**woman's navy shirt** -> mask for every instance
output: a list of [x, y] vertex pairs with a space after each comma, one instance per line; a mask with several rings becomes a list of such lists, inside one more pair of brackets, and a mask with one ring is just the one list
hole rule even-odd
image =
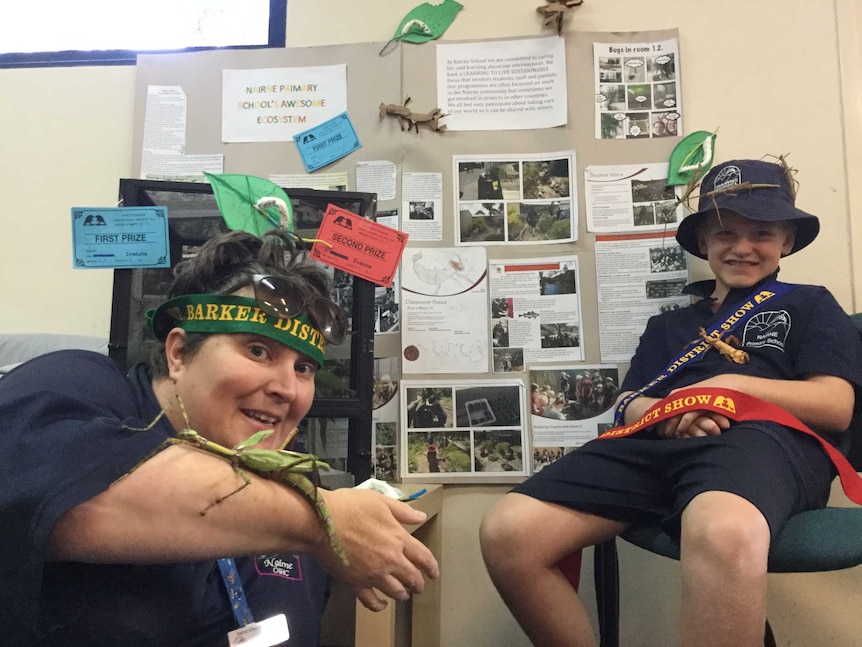
[[[216, 561], [160, 565], [105, 565], [48, 561], [50, 532], [62, 514], [102, 492], [153, 452], [175, 431], [165, 417], [148, 431], [132, 431], [148, 426], [161, 411], [145, 369], [138, 365], [126, 377], [108, 357], [87, 351], [59, 351], [33, 359], [0, 378], [0, 614], [2, 644], [11, 647], [86, 645], [90, 647], [152, 647], [228, 645], [226, 634], [236, 626]], [[259, 621], [281, 612], [287, 615], [291, 647], [318, 645], [319, 621], [326, 599], [328, 578], [313, 558], [303, 555], [263, 555], [237, 558], [237, 565], [254, 618]]]

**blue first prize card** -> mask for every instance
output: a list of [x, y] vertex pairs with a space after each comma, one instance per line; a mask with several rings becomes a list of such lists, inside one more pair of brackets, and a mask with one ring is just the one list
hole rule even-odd
[[346, 111], [312, 128], [294, 135], [294, 140], [306, 169], [310, 173], [331, 163], [362, 147]]
[[170, 263], [167, 208], [162, 206], [148, 207], [102, 208], [72, 208], [73, 262], [75, 268], [169, 268]]

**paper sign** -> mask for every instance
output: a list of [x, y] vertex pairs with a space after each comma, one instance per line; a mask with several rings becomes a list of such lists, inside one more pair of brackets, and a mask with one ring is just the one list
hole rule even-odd
[[170, 267], [167, 208], [162, 206], [150, 207], [104, 208], [72, 208], [73, 262], [75, 268], [99, 268]]
[[385, 287], [389, 287], [392, 283], [409, 235], [400, 231], [361, 217], [353, 213], [330, 204], [323, 218], [317, 237], [322, 242], [316, 242], [312, 248], [312, 257], [322, 262]]
[[333, 162], [360, 148], [361, 144], [349, 118], [346, 112], [339, 115], [312, 128], [295, 135], [294, 139], [301, 156], [307, 172], [312, 172]]

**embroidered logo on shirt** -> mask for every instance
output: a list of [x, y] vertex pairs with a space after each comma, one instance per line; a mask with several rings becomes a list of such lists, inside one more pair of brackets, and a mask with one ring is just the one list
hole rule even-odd
[[756, 348], [769, 347], [784, 353], [785, 343], [791, 327], [791, 318], [786, 310], [773, 311], [758, 313], [746, 323], [741, 346], [749, 348]]
[[302, 572], [300, 558], [297, 554], [272, 554], [270, 555], [260, 555], [255, 558], [255, 566], [257, 573], [261, 576], [273, 576], [291, 580], [302, 581]]

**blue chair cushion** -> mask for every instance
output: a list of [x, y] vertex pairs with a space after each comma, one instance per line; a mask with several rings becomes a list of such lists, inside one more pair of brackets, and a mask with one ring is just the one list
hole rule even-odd
[[[772, 573], [809, 572], [831, 571], [854, 567], [862, 563], [862, 508], [846, 508], [828, 507], [823, 509], [806, 511], [791, 517], [771, 546], [768, 569]], [[675, 539], [663, 532], [657, 524], [634, 528], [622, 534], [622, 538], [628, 542], [654, 553], [679, 560], [679, 544]]]

